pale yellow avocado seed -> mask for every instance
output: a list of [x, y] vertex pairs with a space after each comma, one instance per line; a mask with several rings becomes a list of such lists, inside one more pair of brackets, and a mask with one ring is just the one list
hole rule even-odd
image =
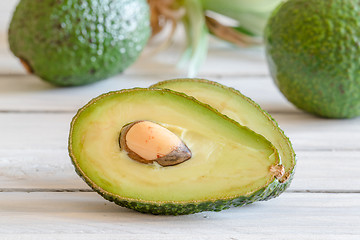
[[155, 161], [162, 166], [172, 166], [183, 162], [191, 158], [191, 152], [178, 136], [159, 124], [149, 121], [137, 121], [124, 126], [120, 135], [120, 147], [128, 152], [128, 156], [134, 160], [144, 163], [151, 163]]

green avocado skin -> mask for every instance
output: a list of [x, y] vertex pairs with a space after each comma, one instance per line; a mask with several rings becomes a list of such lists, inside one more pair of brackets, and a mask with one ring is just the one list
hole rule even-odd
[[287, 187], [291, 181], [290, 179], [287, 184], [282, 184], [276, 179], [266, 187], [263, 188], [247, 196], [243, 196], [227, 199], [221, 199], [213, 201], [210, 200], [198, 202], [178, 203], [164, 203], [158, 204], [149, 202], [124, 200], [117, 197], [104, 191], [93, 184], [86, 178], [83, 175], [76, 167], [75, 169], [78, 174], [90, 187], [104, 198], [120, 206], [128, 208], [143, 213], [147, 213], [157, 215], [186, 215], [206, 211], [213, 211], [217, 212], [228, 209], [232, 207], [239, 207], [259, 201], [265, 201], [279, 196]]
[[265, 32], [265, 42], [268, 65], [272, 76], [280, 90], [288, 100], [299, 108], [311, 113], [324, 117], [333, 118], [352, 118], [360, 115], [360, 14], [360, 0], [289, 0], [276, 9], [268, 22]]
[[104, 194], [99, 192], [104, 198], [117, 204], [121, 206], [125, 207], [144, 213], [150, 213], [156, 215], [183, 215], [192, 214], [205, 211], [213, 211], [217, 212], [228, 209], [232, 207], [239, 207], [259, 201], [265, 201], [264, 196], [269, 196], [274, 194], [273, 189], [275, 189], [278, 182], [277, 180], [273, 180], [275, 181], [266, 188], [261, 189], [254, 193], [249, 196], [244, 196], [231, 199], [218, 200], [214, 201], [210, 201], [187, 203], [173, 203], [155, 204], [145, 203], [133, 201], [134, 202], [128, 201], [120, 200], [109, 195]]
[[41, 78], [56, 85], [67, 86], [88, 84], [112, 76], [121, 72], [134, 62], [138, 57], [148, 40], [151, 30], [149, 22], [149, 8], [146, 0], [56, 0], [44, 0], [40, 1], [28, 0], [21, 0], [14, 13], [10, 25], [8, 39], [11, 51], [18, 57], [27, 63], [33, 72]]

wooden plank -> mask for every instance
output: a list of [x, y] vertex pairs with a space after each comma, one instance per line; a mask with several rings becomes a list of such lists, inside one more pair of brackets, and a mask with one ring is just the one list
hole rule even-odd
[[93, 98], [103, 93], [124, 88], [143, 87], [147, 87], [156, 82], [157, 77], [119, 77], [111, 79], [91, 85], [79, 87], [67, 88], [59, 88], [42, 81], [33, 76], [24, 75], [16, 76], [10, 76], [0, 77], [0, 109], [7, 111], [17, 110], [24, 111], [50, 111], [75, 111]]
[[[268, 240], [274, 239], [275, 240], [318, 240], [356, 240], [360, 239], [358, 235], [345, 234], [335, 234], [337, 235], [325, 234], [319, 235], [295, 233], [289, 234], [277, 234], [276, 232], [272, 234], [260, 234], [256, 233], [246, 234], [241, 233], [231, 234], [225, 234], [199, 235], [194, 236], [190, 234], [185, 235], [177, 233], [163, 234], [156, 234], [155, 236], [157, 240], [166, 240], [170, 239], [175, 240], [238, 240], [242, 239], [253, 240], [265, 239]], [[100, 239], [113, 240], [119, 240], [119, 234], [82, 234], [65, 234], [61, 233], [51, 234], [32, 234], [5, 234], [1, 235], [4, 239], [9, 240], [37, 240], [42, 239], [65, 240], [96, 240]], [[155, 238], [150, 234], [121, 234], [121, 238], [129, 240], [152, 240]]]
[[47, 234], [116, 234], [119, 238], [132, 235], [135, 239], [147, 239], [151, 236], [155, 239], [159, 236], [176, 237], [176, 239], [215, 239], [214, 236], [224, 239], [239, 239], [246, 236], [253, 235], [266, 239], [277, 239], [292, 236], [291, 239], [306, 239], [311, 236], [315, 239], [325, 239], [324, 236], [334, 235], [339, 239], [349, 239], [345, 237], [360, 235], [360, 194], [318, 194], [288, 193], [267, 202], [258, 203], [240, 208], [234, 208], [217, 213], [207, 212], [184, 216], [157, 216], [142, 214], [120, 207], [106, 201], [95, 193], [0, 193], [0, 234], [30, 234], [34, 233]]
[[62, 149], [56, 150], [20, 150], [0, 151], [0, 191], [33, 191], [37, 189], [60, 190], [65, 189], [69, 190], [76, 189], [90, 189], [80, 177], [76, 173], [67, 152], [66, 148]]
[[359, 164], [360, 160], [360, 151], [297, 151], [297, 163], [295, 175], [289, 190], [296, 191], [355, 191], [360, 192], [360, 177], [359, 172], [360, 168]]
[[[51, 190], [55, 191], [85, 189], [89, 190], [89, 188], [75, 172], [72, 164], [65, 147], [64, 149], [50, 150], [35, 150], [31, 149], [23, 150], [0, 150], [0, 191], [38, 191]], [[359, 173], [360, 151], [297, 151], [297, 158], [298, 162], [297, 164], [295, 177], [289, 191], [317, 191], [360, 192], [360, 177]]]
[[360, 150], [360, 118], [348, 119], [329, 119], [321, 118], [307, 114], [301, 113], [297, 114], [273, 114], [273, 116], [291, 140], [296, 151], [297, 150], [310, 150], [314, 151], [319, 150], [328, 150], [332, 151], [341, 150]]
[[2, 113], [0, 116], [0, 131], [1, 135], [0, 142], [0, 149], [12, 150], [47, 149], [53, 150], [54, 149], [66, 149], [68, 133], [70, 126], [70, 122], [74, 114], [70, 113], [64, 114], [35, 114], [31, 113], [13, 114], [6, 114]]
[[[22, 75], [12, 76], [0, 76], [0, 111], [75, 111], [86, 103], [91, 99], [103, 93], [126, 88], [143, 87], [147, 87], [159, 81], [170, 79], [174, 76], [164, 74], [154, 75], [140, 75], [124, 74], [113, 78], [90, 85], [80, 87], [66, 88], [58, 88], [42, 81], [33, 76]], [[235, 88], [258, 103], [266, 110], [270, 112], [299, 112], [282, 96], [269, 77], [258, 77], [254, 76], [244, 77], [218, 77], [213, 76], [210, 79]]]

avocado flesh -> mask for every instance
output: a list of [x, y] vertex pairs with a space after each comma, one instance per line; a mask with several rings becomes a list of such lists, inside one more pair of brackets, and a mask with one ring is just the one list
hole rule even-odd
[[176, 80], [162, 81], [150, 87], [155, 88], [165, 88], [184, 93], [195, 98], [200, 101], [208, 104], [215, 109], [244, 126], [263, 136], [273, 144], [279, 152], [281, 163], [285, 169], [285, 173], [280, 179], [279, 190], [272, 193], [271, 196], [279, 195], [282, 192], [290, 185], [294, 172], [296, 162], [295, 158], [295, 154], [290, 141], [279, 127], [275, 120], [270, 115], [260, 108], [260, 106], [236, 90], [214, 82], [203, 79], [174, 79]]
[[[247, 128], [242, 126], [211, 108], [185, 95], [168, 90], [152, 89], [133, 89], [104, 94], [93, 100], [80, 110], [72, 121], [69, 142], [69, 152], [77, 171], [90, 186], [106, 198], [119, 204], [139, 211], [157, 214], [185, 214], [208, 210], [221, 210], [227, 208], [231, 205], [243, 205], [257, 200], [257, 195], [261, 195], [266, 189], [277, 181], [270, 167], [280, 165], [278, 151], [269, 141]], [[156, 122], [172, 131], [180, 137], [192, 151], [192, 158], [181, 164], [169, 167], [162, 167], [156, 164], [143, 164], [129, 158], [126, 153], [120, 149], [118, 140], [121, 128], [131, 122], [144, 119]]]
[[17, 6], [12, 18], [9, 28], [8, 40], [11, 51], [26, 64], [27, 69], [44, 80], [56, 85], [68, 86], [89, 84], [115, 75], [123, 71], [137, 59], [148, 40], [151, 31], [149, 23], [149, 8], [146, 0], [124, 0], [120, 1], [102, 0], [85, 0], [81, 1], [73, 0], [62, 1], [46, 0], [39, 1], [29, 0], [21, 0]]

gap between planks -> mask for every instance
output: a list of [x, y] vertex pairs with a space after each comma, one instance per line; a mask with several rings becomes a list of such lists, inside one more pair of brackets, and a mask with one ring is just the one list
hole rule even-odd
[[[68, 192], [95, 192], [91, 189], [87, 189], [83, 188], [84, 189], [79, 189], [73, 188], [75, 189], [68, 188], [64, 189], [46, 188], [28, 188], [30, 189], [24, 188], [0, 188], [0, 192], [19, 192], [34, 193], [39, 192], [39, 193]], [[321, 193], [328, 194], [360, 194], [360, 190], [286, 190], [286, 193], [313, 193], [317, 194]]]

